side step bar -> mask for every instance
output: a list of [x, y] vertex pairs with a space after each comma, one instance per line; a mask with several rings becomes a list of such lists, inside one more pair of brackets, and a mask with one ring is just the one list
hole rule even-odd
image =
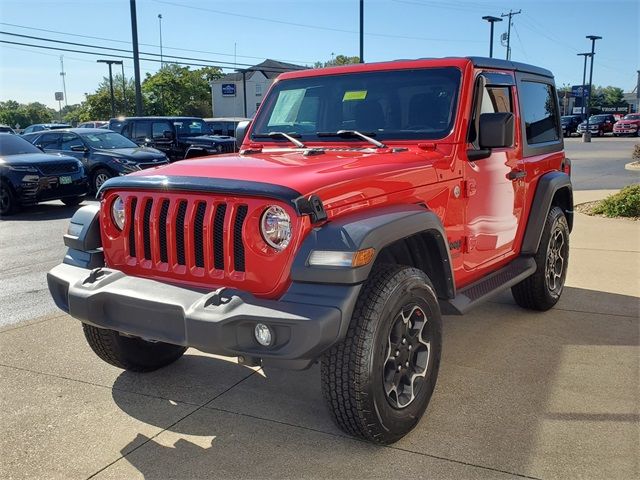
[[536, 270], [536, 263], [532, 257], [519, 257], [501, 269], [459, 290], [453, 299], [440, 301], [440, 306], [443, 314], [448, 315], [461, 315], [500, 292], [518, 283], [533, 274]]

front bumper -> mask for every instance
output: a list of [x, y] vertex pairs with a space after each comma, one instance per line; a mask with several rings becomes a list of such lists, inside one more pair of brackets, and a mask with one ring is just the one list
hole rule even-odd
[[618, 127], [614, 128], [613, 133], [618, 134], [637, 134], [638, 130], [638, 127], [635, 128], [631, 127]]
[[20, 178], [16, 179], [16, 190], [22, 205], [29, 205], [44, 201], [55, 200], [67, 197], [83, 196], [87, 194], [89, 189], [87, 179], [84, 173], [73, 173], [66, 175], [71, 178], [71, 183], [65, 184], [61, 183], [60, 176], [50, 176], [35, 174], [20, 175]]
[[[58, 307], [85, 323], [139, 337], [195, 348], [205, 352], [242, 357], [249, 363], [271, 366], [296, 369], [306, 368], [326, 350], [339, 340], [343, 323], [348, 320], [360, 286], [334, 286], [328, 291], [318, 286], [291, 288], [282, 300], [263, 300], [238, 290], [227, 290], [205, 293], [148, 279], [127, 276], [121, 271], [105, 268], [91, 270], [64, 263], [52, 269], [47, 276], [49, 289]], [[253, 334], [256, 323], [264, 323], [271, 328], [275, 338], [273, 346], [265, 347], [258, 344]]]

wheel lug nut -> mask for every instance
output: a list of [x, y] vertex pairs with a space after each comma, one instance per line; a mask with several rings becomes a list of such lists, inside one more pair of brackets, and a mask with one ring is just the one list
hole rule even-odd
[[399, 365], [397, 369], [397, 371], [401, 371], [402, 367]]
[[403, 338], [402, 340], [402, 344], [406, 344], [406, 338]]
[[409, 345], [408, 348], [410, 351], [412, 349], [412, 345]]
[[395, 355], [397, 358], [400, 354], [400, 351], [398, 350], [396, 350]]
[[405, 368], [406, 366], [408, 369], [409, 365], [409, 363], [408, 360], [405, 364]]

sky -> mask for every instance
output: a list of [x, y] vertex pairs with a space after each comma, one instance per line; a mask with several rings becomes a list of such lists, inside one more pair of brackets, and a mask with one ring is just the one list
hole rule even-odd
[[[604, 38], [597, 42], [593, 81], [595, 85], [614, 85], [629, 93], [635, 86], [640, 62], [640, 0], [456, 0], [365, 0], [365, 28], [364, 57], [366, 62], [385, 61], [403, 58], [458, 56], [489, 56], [489, 24], [480, 17], [522, 10], [521, 14], [514, 16], [511, 37], [512, 59], [548, 68], [555, 73], [557, 86], [582, 84], [583, 58], [576, 54], [590, 51], [591, 43], [585, 35], [598, 35]], [[163, 54], [221, 62], [231, 70], [256, 64], [267, 58], [310, 65], [317, 61], [326, 61], [339, 54], [352, 56], [359, 54], [359, 0], [136, 0], [140, 51], [159, 54], [159, 14], [162, 15]], [[68, 104], [80, 103], [86, 93], [92, 93], [107, 72], [107, 65], [95, 63], [98, 58], [114, 58], [110, 54], [131, 55], [125, 52], [100, 51], [95, 48], [56, 44], [7, 34], [18, 34], [112, 48], [131, 50], [130, 0], [0, 0], [0, 40], [61, 47], [102, 53], [98, 56], [0, 43], [0, 101], [12, 99], [23, 103], [39, 101], [57, 109], [54, 92], [62, 90], [59, 56], [63, 54]], [[506, 49], [500, 44], [500, 35], [508, 29], [506, 20], [495, 24], [494, 56], [504, 58]], [[141, 62], [142, 75], [157, 71], [160, 62]], [[133, 61], [124, 59], [125, 75], [133, 77]]]

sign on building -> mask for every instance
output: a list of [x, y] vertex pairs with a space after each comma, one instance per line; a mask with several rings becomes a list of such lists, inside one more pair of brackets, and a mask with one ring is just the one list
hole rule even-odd
[[571, 88], [571, 96], [574, 97], [580, 98], [589, 96], [589, 85], [573, 85]]
[[58, 101], [62, 101], [64, 100], [64, 96], [63, 92], [55, 92], [55, 100]]
[[235, 96], [236, 94], [236, 85], [234, 84], [223, 84], [221, 85], [222, 89], [222, 95], [225, 96]]

